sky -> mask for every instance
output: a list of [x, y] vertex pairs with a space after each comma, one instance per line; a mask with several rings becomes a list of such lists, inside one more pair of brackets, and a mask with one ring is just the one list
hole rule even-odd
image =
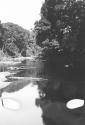
[[2, 23], [9, 22], [11, 22], [19, 25], [26, 29], [30, 29], [33, 28], [34, 24], [35, 21], [40, 19], [40, 9], [44, 0], [0, 0], [0, 19]]

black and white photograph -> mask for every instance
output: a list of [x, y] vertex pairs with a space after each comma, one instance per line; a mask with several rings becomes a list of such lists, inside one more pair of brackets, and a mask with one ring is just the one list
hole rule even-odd
[[85, 0], [0, 0], [0, 125], [85, 125]]

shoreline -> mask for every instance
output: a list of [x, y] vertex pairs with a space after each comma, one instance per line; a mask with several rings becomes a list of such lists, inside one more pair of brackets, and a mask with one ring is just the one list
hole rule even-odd
[[25, 57], [22, 56], [20, 57], [15, 58], [17, 57], [13, 58], [7, 57], [9, 58], [5, 57], [2, 57], [4, 58], [0, 60], [0, 64], [9, 64], [13, 65], [18, 63], [22, 63], [20, 62], [23, 61], [27, 59], [31, 60], [35, 60], [37, 56], [33, 56]]

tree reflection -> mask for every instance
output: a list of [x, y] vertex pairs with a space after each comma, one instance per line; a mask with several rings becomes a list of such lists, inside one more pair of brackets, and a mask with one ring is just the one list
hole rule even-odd
[[43, 111], [42, 115], [43, 121], [45, 125], [84, 125], [85, 123], [85, 118], [84, 120], [85, 114], [85, 106], [71, 110], [66, 108], [66, 103], [72, 99], [85, 99], [85, 87], [84, 80], [85, 82], [84, 76], [85, 70], [84, 72], [83, 66], [79, 64], [78, 66], [72, 67], [71, 66], [67, 68], [63, 66], [62, 67], [57, 65], [57, 69], [54, 65], [51, 65], [51, 63], [45, 63], [44, 67], [45, 66], [43, 70], [45, 70], [44, 72], [45, 78], [49, 79], [48, 80], [44, 80], [39, 82], [39, 81], [37, 82], [39, 93], [40, 98], [36, 99], [36, 105], [41, 107], [42, 111]]

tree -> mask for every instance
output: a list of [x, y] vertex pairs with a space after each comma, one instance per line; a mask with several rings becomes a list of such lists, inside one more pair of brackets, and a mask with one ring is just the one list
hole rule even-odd
[[[50, 54], [54, 49], [54, 51], [62, 53], [60, 52], [62, 51], [69, 56], [70, 54], [75, 55], [81, 55], [85, 50], [85, 1], [83, 0], [45, 0], [44, 4], [42, 5], [41, 12], [41, 18], [36, 24], [35, 22], [36, 39], [37, 43], [42, 47], [43, 47], [48, 50], [44, 52], [48, 52], [50, 48]], [[55, 41], [57, 42], [54, 42]], [[55, 43], [57, 44], [54, 44]]]
[[10, 42], [14, 42], [19, 49], [20, 53], [22, 49], [22, 48], [26, 49], [26, 45], [28, 44], [30, 34], [28, 30], [26, 30], [19, 26], [15, 24], [11, 23], [6, 23], [2, 25], [8, 30], [4, 33], [4, 41], [8, 41], [6, 40], [10, 39]]
[[12, 56], [12, 55], [15, 56], [23, 55], [23, 51], [25, 53], [24, 56], [26, 56], [26, 52], [27, 48], [28, 45], [30, 40], [29, 41], [30, 37], [29, 39], [30, 35], [30, 32], [27, 30], [15, 24], [11, 23], [4, 23], [2, 24], [3, 28], [4, 29], [5, 29], [3, 34], [1, 34], [2, 39], [2, 43], [4, 44], [0, 44], [1, 45], [2, 45], [0, 48], [3, 49], [4, 52], [7, 53]]
[[4, 44], [3, 37], [3, 36], [6, 30], [6, 28], [4, 28], [2, 23], [1, 22], [0, 20], [0, 48], [1, 50]]

